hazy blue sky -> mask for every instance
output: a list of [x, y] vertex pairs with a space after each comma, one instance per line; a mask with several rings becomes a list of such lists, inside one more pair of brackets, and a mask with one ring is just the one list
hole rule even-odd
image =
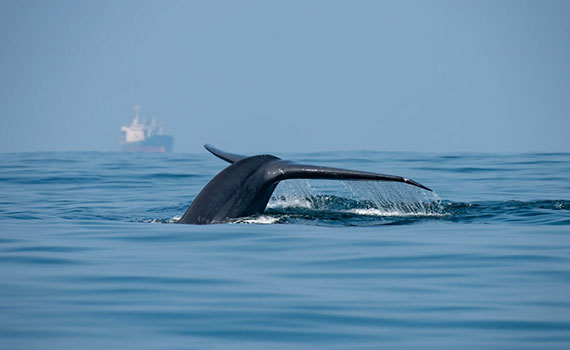
[[0, 1], [0, 151], [75, 150], [118, 150], [121, 125], [131, 122], [134, 104], [142, 105], [144, 112], [162, 117], [166, 132], [175, 136], [175, 152], [198, 152], [205, 141], [238, 152], [345, 150], [361, 149], [393, 151], [570, 151], [570, 1], [189, 1]]

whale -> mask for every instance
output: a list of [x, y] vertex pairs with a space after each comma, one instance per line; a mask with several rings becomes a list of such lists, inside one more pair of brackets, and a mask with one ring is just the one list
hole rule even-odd
[[263, 213], [276, 187], [280, 181], [294, 179], [354, 180], [369, 181], [384, 181], [399, 182], [415, 186], [427, 191], [433, 190], [413, 180], [398, 176], [329, 167], [300, 164], [271, 155], [265, 154], [246, 156], [223, 151], [207, 143], [204, 148], [214, 155], [231, 164], [224, 169], [211, 179], [196, 197], [178, 222], [182, 224], [208, 224], [229, 222], [233, 219], [250, 216]]

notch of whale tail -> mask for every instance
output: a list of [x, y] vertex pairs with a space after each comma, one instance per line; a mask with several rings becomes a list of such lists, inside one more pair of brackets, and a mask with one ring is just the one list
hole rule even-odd
[[263, 213], [275, 188], [280, 181], [291, 179], [358, 180], [373, 181], [388, 181], [406, 183], [429, 191], [433, 190], [412, 180], [397, 176], [337, 168], [298, 164], [270, 155], [260, 155], [248, 157], [223, 151], [207, 144], [205, 148], [213, 154], [231, 164], [214, 177], [201, 191], [179, 221], [179, 223], [194, 224], [206, 224], [218, 222], [226, 222], [231, 219]]

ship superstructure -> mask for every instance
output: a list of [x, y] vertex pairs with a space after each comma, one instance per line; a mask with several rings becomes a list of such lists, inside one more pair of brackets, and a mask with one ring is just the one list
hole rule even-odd
[[139, 116], [140, 106], [135, 106], [135, 117], [130, 125], [121, 127], [121, 150], [128, 152], [151, 152], [160, 153], [171, 152], [173, 147], [173, 137], [169, 135], [164, 135], [162, 126], [158, 122], [157, 118], [153, 116], [150, 121], [145, 116], [142, 120]]

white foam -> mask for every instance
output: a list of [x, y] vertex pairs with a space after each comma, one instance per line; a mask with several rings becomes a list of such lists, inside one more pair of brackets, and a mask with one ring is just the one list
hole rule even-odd
[[181, 215], [177, 215], [168, 220], [168, 223], [177, 223], [182, 217]]
[[374, 208], [364, 208], [360, 209], [356, 208], [357, 209], [351, 209], [347, 211], [359, 215], [371, 216], [390, 217], [403, 217], [426, 216], [432, 216], [439, 217], [445, 215], [440, 213], [434, 212], [410, 212], [395, 210], [391, 211], [389, 210], [385, 210]]
[[265, 215], [261, 215], [261, 216], [242, 218], [238, 219], [232, 222], [236, 223], [257, 224], [273, 224], [279, 221], [281, 219], [278, 217], [269, 216]]

